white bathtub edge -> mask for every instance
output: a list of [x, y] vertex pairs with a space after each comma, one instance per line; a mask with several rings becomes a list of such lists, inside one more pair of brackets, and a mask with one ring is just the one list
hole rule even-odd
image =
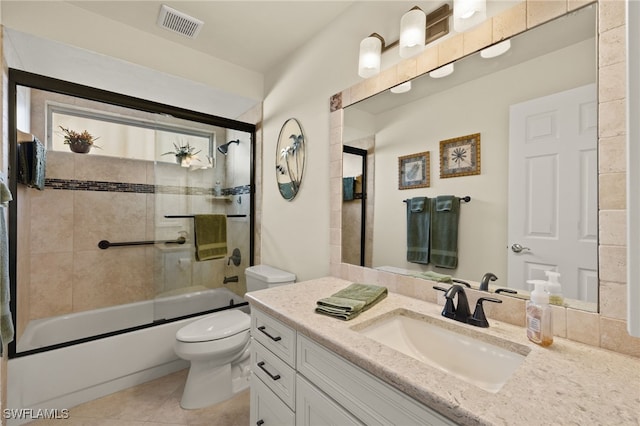
[[[188, 367], [189, 363], [178, 358], [173, 351], [176, 331], [183, 326], [206, 315], [196, 317], [50, 351], [8, 360], [7, 381], [7, 409], [68, 409], [80, 404]], [[32, 419], [7, 419], [7, 426], [22, 425]]]

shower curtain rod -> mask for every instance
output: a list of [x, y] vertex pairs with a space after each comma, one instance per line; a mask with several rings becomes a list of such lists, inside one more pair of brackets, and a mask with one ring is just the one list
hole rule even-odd
[[161, 240], [143, 241], [123, 242], [119, 242], [113, 243], [106, 240], [101, 240], [98, 244], [99, 249], [107, 249], [110, 247], [123, 246], [146, 245], [150, 245], [159, 243], [172, 244], [183, 244], [187, 241], [185, 237], [180, 237], [174, 240]]
[[[459, 198], [461, 202], [463, 202], [467, 203], [471, 201], [471, 197], [469, 196], [465, 196], [463, 197], [457, 197]], [[406, 203], [410, 201], [410, 199], [406, 199], [402, 201], [405, 203]]]

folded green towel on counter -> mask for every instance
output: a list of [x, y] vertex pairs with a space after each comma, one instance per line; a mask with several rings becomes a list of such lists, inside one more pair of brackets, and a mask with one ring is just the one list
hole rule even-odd
[[450, 275], [442, 274], [431, 271], [426, 271], [413, 275], [416, 277], [444, 283], [453, 283], [452, 278]]
[[315, 312], [345, 320], [351, 319], [368, 309], [386, 297], [388, 293], [387, 287], [354, 283], [328, 297], [318, 300]]

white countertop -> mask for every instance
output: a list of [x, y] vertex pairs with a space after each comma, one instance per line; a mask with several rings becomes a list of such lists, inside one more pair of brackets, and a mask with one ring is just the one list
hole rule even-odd
[[[640, 425], [640, 359], [559, 338], [548, 348], [539, 347], [527, 340], [525, 329], [489, 319], [490, 328], [478, 328], [443, 318], [440, 314], [442, 306], [393, 293], [370, 309], [348, 322], [315, 313], [316, 300], [329, 296], [352, 282], [332, 277], [318, 279], [249, 293], [245, 297], [252, 305], [281, 321], [408, 395], [460, 424], [523, 425], [575, 424], [580, 425]], [[352, 328], [399, 309], [404, 309], [453, 323], [454, 327], [463, 327], [471, 331], [501, 338], [531, 348], [530, 352], [518, 369], [497, 393], [490, 393], [363, 336]]]

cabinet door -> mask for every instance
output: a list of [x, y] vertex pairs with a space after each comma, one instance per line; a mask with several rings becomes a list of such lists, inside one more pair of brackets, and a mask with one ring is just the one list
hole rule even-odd
[[302, 335], [298, 335], [297, 342], [298, 346], [297, 367], [298, 376], [303, 376], [329, 397], [337, 401], [347, 410], [368, 426], [411, 425], [454, 426], [456, 423], [444, 417], [430, 408], [419, 403], [365, 371]]
[[254, 375], [251, 376], [250, 393], [251, 400], [250, 409], [250, 425], [263, 426], [295, 426], [295, 417], [293, 411], [288, 408], [286, 404], [279, 399], [261, 380]]
[[327, 396], [316, 388], [306, 380], [302, 376], [298, 375], [296, 385], [296, 426], [338, 426], [363, 425], [358, 420]]

